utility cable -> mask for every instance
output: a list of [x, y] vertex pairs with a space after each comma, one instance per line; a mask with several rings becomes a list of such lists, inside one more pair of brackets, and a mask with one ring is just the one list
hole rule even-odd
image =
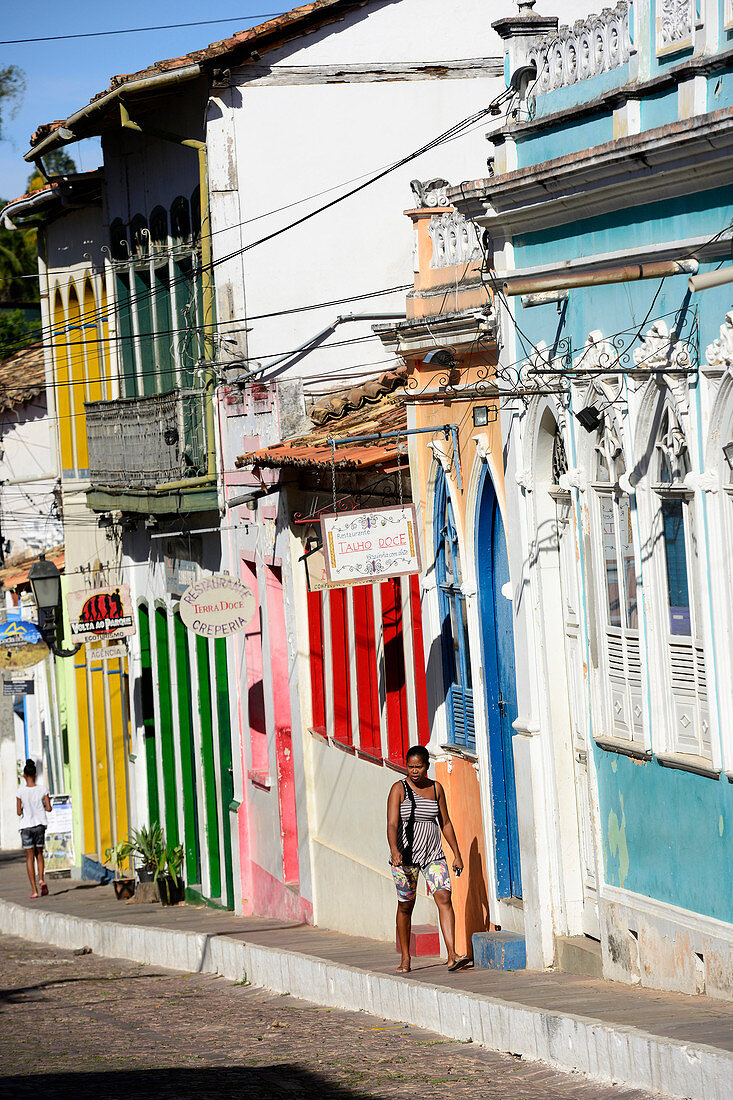
[[[263, 13], [173, 24], [141, 27], [131, 27], [114, 30], [88, 32], [28, 38], [0, 41], [0, 46], [41, 43], [42, 42], [62, 41], [127, 34], [186, 28], [234, 22], [240, 20], [245, 21], [275, 18], [289, 13], [280, 11], [269, 13]], [[232, 32], [234, 34], [243, 32]]]

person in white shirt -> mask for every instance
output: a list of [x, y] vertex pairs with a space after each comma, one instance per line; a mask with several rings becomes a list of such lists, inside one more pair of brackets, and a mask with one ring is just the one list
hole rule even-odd
[[[19, 826], [22, 845], [26, 855], [27, 874], [32, 888], [31, 898], [38, 898], [39, 892], [43, 896], [48, 895], [48, 887], [44, 880], [44, 850], [47, 815], [51, 810], [49, 791], [45, 785], [36, 782], [36, 766], [33, 760], [27, 759], [24, 769], [25, 784], [19, 787], [17, 793], [17, 813], [20, 819]], [[38, 869], [38, 887], [36, 883], [36, 862]]]

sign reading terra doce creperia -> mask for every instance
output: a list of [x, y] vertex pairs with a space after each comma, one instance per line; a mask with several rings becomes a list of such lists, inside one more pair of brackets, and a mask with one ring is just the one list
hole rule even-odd
[[8, 670], [15, 670], [32, 667], [44, 659], [48, 654], [49, 650], [37, 626], [33, 623], [20, 620], [11, 620], [0, 625], [0, 668]]
[[106, 588], [88, 589], [67, 593], [67, 603], [72, 641], [79, 642], [102, 640], [109, 641], [133, 635], [135, 630], [129, 587], [125, 584]]
[[180, 599], [180, 615], [187, 628], [204, 637], [223, 638], [245, 629], [254, 616], [256, 608], [256, 601], [252, 591], [245, 583], [227, 574], [216, 574], [200, 579], [186, 589]]
[[377, 579], [421, 572], [421, 562], [414, 505], [408, 505], [321, 515], [321, 524], [327, 576], [331, 585], [362, 579]]

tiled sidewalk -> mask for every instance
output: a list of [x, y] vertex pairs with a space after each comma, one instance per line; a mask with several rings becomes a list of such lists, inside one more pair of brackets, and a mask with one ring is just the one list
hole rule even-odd
[[[604, 1070], [606, 1055], [613, 1064], [615, 1046], [638, 1030], [664, 1058], [695, 1059], [717, 1064], [714, 1076], [727, 1069], [729, 1083], [733, 1076], [733, 1005], [727, 1002], [642, 989], [555, 972], [467, 970], [450, 975], [438, 958], [414, 959], [414, 971], [406, 978], [393, 974], [398, 961], [392, 945], [285, 922], [242, 917], [202, 907], [146, 905], [116, 901], [111, 887], [56, 879], [47, 898], [30, 901], [23, 862], [7, 853], [0, 860], [0, 903], [11, 902], [34, 915], [42, 912], [166, 933], [192, 933], [205, 938], [206, 955], [217, 940], [226, 940], [217, 950], [234, 950], [229, 941], [267, 950], [256, 955], [262, 965], [273, 966], [273, 950], [289, 960], [290, 974], [295, 974], [295, 955], [312, 968], [314, 987], [309, 999], [325, 1004], [318, 992], [327, 976], [329, 1004], [338, 1001], [339, 967], [356, 968], [372, 1001], [356, 1006], [374, 1011], [372, 984], [379, 988], [384, 1016], [390, 1012], [386, 990], [399, 1006], [406, 1021], [412, 1006], [425, 1005], [428, 989], [442, 1006], [441, 1012], [463, 1013], [464, 1028], [468, 1017], [480, 1011], [477, 1001], [500, 1002], [501, 1011], [523, 1017], [523, 1026], [535, 1019], [535, 1030], [556, 1028], [558, 1016], [576, 1028], [580, 1021], [592, 1068], [598, 1062], [598, 1077], [617, 1070]], [[509, 1049], [513, 1038], [495, 1034], [487, 1039], [485, 1025], [480, 1040], [496, 1049]], [[344, 970], [342, 977], [353, 1005], [356, 977]], [[603, 1034], [601, 1055], [590, 1050], [594, 1027]], [[558, 1051], [556, 1063], [572, 1069], [572, 1052]], [[12, 932], [12, 906], [4, 906], [4, 931]], [[278, 981], [257, 980], [256, 962], [251, 980], [274, 989]], [[669, 1091], [671, 1095], [697, 1095], [686, 1082], [678, 1085], [688, 1091]], [[423, 997], [404, 986], [423, 987]], [[436, 1027], [434, 1023], [411, 1019], [414, 1024]], [[701, 1070], [701, 1094], [708, 1070]], [[182, 954], [180, 970], [189, 967]], [[706, 1098], [719, 1094], [706, 1088]], [[633, 1070], [633, 1058], [627, 1053], [627, 1060]], [[317, 974], [319, 960], [326, 965]], [[165, 943], [179, 942], [168, 936]]]

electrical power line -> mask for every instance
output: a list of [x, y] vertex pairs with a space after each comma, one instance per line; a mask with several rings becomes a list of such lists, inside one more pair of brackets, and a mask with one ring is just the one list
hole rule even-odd
[[[462, 135], [466, 130], [491, 113], [499, 102], [503, 101], [511, 94], [511, 90], [504, 90], [491, 103], [456, 123], [422, 146], [377, 172], [340, 195], [310, 212], [231, 252], [212, 261], [207, 267], [209, 271], [254, 249], [311, 220], [315, 217], [366, 189], [396, 170], [454, 138]], [[113, 303], [106, 311], [95, 310], [80, 315], [80, 320], [114, 315], [118, 311]], [[154, 298], [155, 292], [151, 287], [150, 291], [129, 296], [129, 304], [143, 304]], [[189, 281], [194, 277], [193, 272], [181, 274], [166, 285], [168, 289], [184, 281]], [[43, 336], [49, 335], [49, 330], [44, 330]]]
[[67, 34], [0, 41], [0, 46], [27, 44], [120, 35], [124, 34], [141, 33], [173, 29], [178, 29], [234, 22], [239, 20], [246, 21], [275, 18], [287, 14], [287, 12], [280, 12], [263, 13], [173, 24], [142, 27], [131, 27], [113, 30]]

